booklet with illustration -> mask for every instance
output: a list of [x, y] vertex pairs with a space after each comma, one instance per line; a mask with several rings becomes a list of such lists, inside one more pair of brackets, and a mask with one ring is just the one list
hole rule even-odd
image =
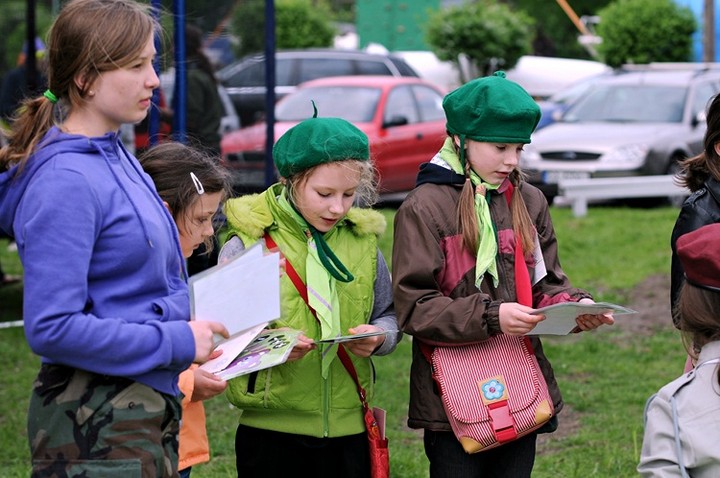
[[611, 313], [615, 316], [620, 315], [637, 313], [636, 311], [619, 305], [605, 302], [587, 303], [569, 302], [555, 304], [532, 311], [532, 314], [540, 314], [545, 315], [545, 319], [537, 324], [535, 328], [526, 335], [566, 335], [572, 332], [577, 327], [576, 318], [581, 315], [588, 314], [602, 314]]
[[315, 343], [327, 344], [340, 343], [361, 339], [374, 336], [392, 333], [397, 333], [396, 329], [389, 331], [382, 330], [378, 331], [361, 333], [350, 335], [340, 336], [333, 338], [321, 339], [315, 340]]
[[[252, 342], [230, 361], [219, 361], [225, 354], [225, 349], [221, 356], [207, 362], [199, 367], [213, 373], [222, 379], [227, 380], [256, 371], [272, 367], [286, 362], [291, 350], [297, 342], [302, 331], [290, 329], [271, 329], [257, 335]], [[230, 342], [219, 344], [218, 348], [222, 348]]]

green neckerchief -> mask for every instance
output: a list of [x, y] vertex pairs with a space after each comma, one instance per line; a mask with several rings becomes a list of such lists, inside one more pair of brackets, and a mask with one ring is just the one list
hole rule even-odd
[[[287, 197], [287, 190], [285, 188], [278, 198], [279, 206], [291, 215], [291, 216], [305, 232], [307, 239], [308, 253], [306, 257], [306, 284], [308, 295], [308, 304], [315, 312], [321, 327], [321, 339], [335, 338], [340, 335], [340, 310], [335, 278], [324, 265], [321, 259], [321, 254], [318, 249], [317, 235], [311, 232], [312, 228], [291, 204]], [[321, 345], [322, 363], [322, 377], [327, 378], [330, 365], [337, 354], [337, 344]], [[328, 247], [321, 235], [319, 240]]]
[[[485, 182], [470, 168], [470, 179], [475, 189], [475, 209], [478, 225], [478, 248], [476, 256], [476, 277], [475, 284], [479, 289], [485, 273], [489, 273], [493, 279], [493, 283], [496, 288], [499, 283], [496, 260], [498, 248], [490, 214], [488, 202], [486, 196], [492, 190], [499, 188], [500, 184], [494, 185]], [[461, 175], [465, 175], [460, 159], [456, 153], [452, 138], [447, 137], [440, 152], [440, 158], [446, 162], [455, 172]]]

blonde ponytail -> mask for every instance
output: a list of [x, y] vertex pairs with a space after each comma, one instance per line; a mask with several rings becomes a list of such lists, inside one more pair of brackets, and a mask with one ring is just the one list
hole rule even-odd
[[477, 254], [478, 240], [478, 225], [477, 216], [475, 210], [475, 189], [470, 179], [470, 172], [469, 161], [465, 161], [465, 181], [459, 198], [457, 210], [458, 229], [462, 236], [462, 242], [467, 251], [473, 255]]

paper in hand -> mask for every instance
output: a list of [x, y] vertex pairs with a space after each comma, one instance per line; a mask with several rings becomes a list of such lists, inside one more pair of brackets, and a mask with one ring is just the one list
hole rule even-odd
[[333, 338], [321, 339], [315, 340], [315, 343], [328, 344], [348, 342], [349, 341], [363, 339], [369, 337], [387, 334], [390, 333], [396, 333], [396, 331], [389, 331], [382, 330], [378, 331], [361, 333], [350, 335], [340, 336]]
[[189, 282], [192, 314], [195, 319], [221, 322], [225, 325], [231, 337], [271, 322], [280, 317], [280, 276], [279, 253], [263, 254], [262, 246], [258, 243], [227, 263], [220, 264], [190, 277]]
[[576, 317], [587, 314], [596, 315], [611, 313], [615, 315], [633, 314], [637, 311], [619, 305], [605, 302], [590, 303], [568, 302], [555, 304], [532, 311], [531, 314], [540, 314], [545, 315], [545, 320], [538, 323], [532, 331], [526, 335], [567, 335], [577, 328]]

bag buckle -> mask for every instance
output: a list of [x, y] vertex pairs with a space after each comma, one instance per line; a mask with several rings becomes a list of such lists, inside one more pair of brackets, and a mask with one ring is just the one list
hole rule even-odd
[[491, 421], [493, 431], [498, 442], [505, 442], [513, 440], [517, 438], [517, 434], [515, 428], [515, 422], [510, 413], [507, 400], [493, 403], [488, 406], [488, 411]]

